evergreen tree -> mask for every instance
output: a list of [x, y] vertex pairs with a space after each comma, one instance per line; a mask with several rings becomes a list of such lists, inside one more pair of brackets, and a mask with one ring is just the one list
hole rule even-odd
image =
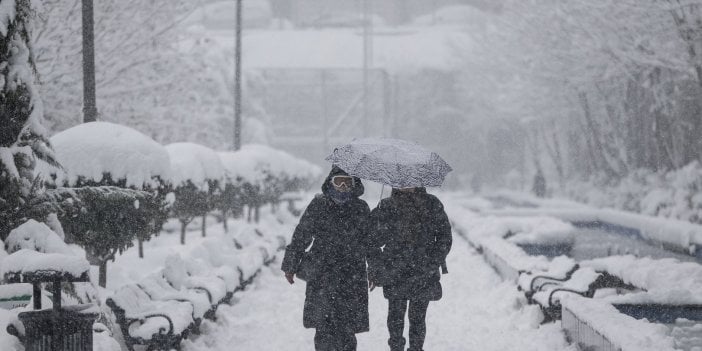
[[[31, 21], [34, 14], [30, 0], [0, 0], [0, 239], [4, 239], [12, 229], [26, 220], [29, 215], [43, 217], [47, 214], [31, 211], [28, 206], [37, 204], [35, 198], [41, 194], [39, 183], [36, 179], [34, 169], [38, 159], [54, 166], [58, 165], [41, 123], [43, 116], [42, 104], [37, 93], [36, 72], [31, 45]], [[45, 218], [35, 218], [41, 220]]]

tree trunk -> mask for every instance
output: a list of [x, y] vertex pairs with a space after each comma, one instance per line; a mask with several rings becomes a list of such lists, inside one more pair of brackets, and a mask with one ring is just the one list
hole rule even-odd
[[254, 219], [255, 223], [259, 223], [260, 215], [260, 206], [256, 206], [254, 210]]
[[227, 220], [228, 220], [227, 216], [227, 212], [226, 210], [222, 210], [223, 225], [225, 233], [228, 233], [228, 225]]
[[144, 258], [143, 240], [139, 239], [138, 242], [138, 250], [139, 258]]
[[202, 237], [206, 237], [206, 222], [207, 214], [204, 214], [202, 217]]
[[185, 245], [186, 229], [188, 223], [183, 221], [181, 221], [181, 234], [180, 241], [182, 245]]
[[106, 288], [107, 274], [107, 260], [104, 260], [100, 262], [99, 267], [99, 286], [103, 288]]

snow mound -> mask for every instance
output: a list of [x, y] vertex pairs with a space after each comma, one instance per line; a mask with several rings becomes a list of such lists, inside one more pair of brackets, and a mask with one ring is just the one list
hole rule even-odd
[[22, 249], [26, 249], [46, 253], [57, 253], [69, 255], [74, 253], [68, 246], [57, 234], [44, 224], [31, 219], [11, 231], [5, 241], [5, 245], [9, 252], [14, 252]]
[[317, 166], [303, 159], [297, 158], [286, 152], [261, 144], [248, 144], [242, 146], [241, 150], [234, 152], [220, 152], [219, 155], [225, 168], [227, 175], [230, 179], [235, 179], [240, 178], [253, 184], [259, 184], [265, 180], [268, 175], [284, 178], [292, 178], [307, 179], [320, 177], [322, 173], [321, 169]]
[[26, 249], [22, 249], [8, 256], [3, 260], [0, 269], [0, 276], [4, 276], [9, 273], [26, 273], [40, 271], [54, 271], [68, 273], [76, 278], [89, 271], [89, 264], [87, 260], [76, 256], [54, 253], [42, 253]]
[[218, 155], [215, 151], [209, 148], [198, 144], [186, 142], [169, 144], [165, 148], [170, 156], [174, 186], [182, 185], [190, 181], [201, 190], [208, 190], [209, 186], [208, 181], [222, 181], [225, 175], [225, 171]]
[[91, 122], [72, 127], [55, 135], [51, 138], [58, 160], [66, 170], [57, 174], [58, 183], [68, 182], [69, 186], [74, 186], [80, 177], [97, 182], [103, 180], [104, 173], [109, 173], [114, 181], [125, 179], [128, 186], [138, 187], [151, 186], [155, 188], [158, 184], [154, 177], [159, 177], [164, 180], [170, 180], [170, 163], [168, 154], [161, 145], [142, 133], [128, 127], [107, 122]]
[[621, 278], [626, 282], [646, 290], [646, 293], [630, 294], [613, 297], [613, 299], [620, 302], [674, 304], [702, 304], [702, 266], [696, 263], [679, 261], [671, 258], [664, 259], [638, 258], [631, 255], [626, 256], [614, 256], [590, 260], [581, 262], [581, 265], [591, 267], [596, 270], [605, 270]]

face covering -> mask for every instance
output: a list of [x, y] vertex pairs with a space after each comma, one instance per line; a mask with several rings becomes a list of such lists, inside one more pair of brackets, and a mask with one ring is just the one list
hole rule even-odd
[[352, 191], [342, 192], [338, 191], [334, 186], [330, 186], [332, 187], [329, 187], [329, 194], [331, 198], [335, 203], [340, 205], [345, 203], [352, 199], [353, 195], [352, 196]]

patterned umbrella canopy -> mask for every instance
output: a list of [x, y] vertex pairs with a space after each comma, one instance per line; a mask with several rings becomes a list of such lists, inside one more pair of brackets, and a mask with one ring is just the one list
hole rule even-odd
[[388, 185], [394, 188], [425, 187], [440, 186], [443, 182], [446, 175], [452, 169], [439, 155], [424, 148], [416, 143], [404, 140], [385, 138], [366, 138], [354, 140], [350, 143], [335, 149], [325, 160], [341, 168], [351, 175]]

